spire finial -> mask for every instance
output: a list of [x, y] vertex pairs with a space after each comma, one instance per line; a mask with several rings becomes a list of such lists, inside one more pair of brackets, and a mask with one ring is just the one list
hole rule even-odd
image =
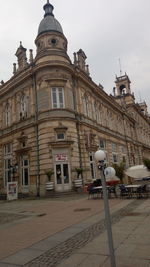
[[49, 15], [54, 16], [53, 13], [53, 11], [54, 7], [50, 4], [49, 0], [46, 1], [48, 2], [44, 5], [43, 9], [45, 10], [45, 14], [44, 17], [48, 16]]
[[120, 76], [122, 76], [122, 72], [121, 63], [121, 61], [119, 57], [119, 64], [120, 72]]

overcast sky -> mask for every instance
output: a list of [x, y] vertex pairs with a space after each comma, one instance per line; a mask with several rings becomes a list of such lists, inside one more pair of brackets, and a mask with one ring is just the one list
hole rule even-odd
[[[54, 14], [56, 18], [62, 26], [65, 35], [68, 40], [68, 54], [73, 60], [73, 52], [77, 52], [82, 47], [87, 57], [87, 64], [89, 64], [90, 72], [92, 78], [97, 84], [101, 83], [108, 94], [112, 94], [112, 88], [114, 87], [115, 75], [120, 75], [119, 59], [120, 57], [122, 74], [127, 73], [131, 81], [131, 89], [135, 94], [136, 102], [146, 101], [150, 111], [150, 20], [150, 0], [69, 0], [53, 0], [49, 1], [54, 5]], [[39, 24], [42, 19], [44, 14], [43, 7], [47, 0], [0, 0], [1, 5], [0, 24], [0, 80], [7, 81], [12, 75], [13, 64], [16, 60], [15, 53], [21, 40], [23, 42], [23, 46], [28, 49], [32, 48], [35, 56], [36, 51], [34, 43], [37, 33]]]

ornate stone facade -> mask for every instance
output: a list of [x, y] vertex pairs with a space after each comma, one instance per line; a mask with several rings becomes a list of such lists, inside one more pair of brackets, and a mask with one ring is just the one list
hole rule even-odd
[[86, 65], [86, 55], [81, 49], [76, 53], [74, 53], [74, 63], [72, 63], [67, 53], [67, 40], [58, 21], [54, 18], [52, 5], [48, 1], [44, 7], [45, 15], [40, 25], [37, 37], [35, 41], [37, 48], [37, 53], [34, 59], [31, 48], [29, 62], [26, 56], [26, 51], [21, 42], [16, 54], [18, 61], [18, 68], [14, 62], [13, 77], [5, 83], [0, 86], [0, 193], [6, 193], [6, 186], [8, 181], [17, 181], [19, 186], [19, 193], [27, 193], [37, 195], [45, 195], [46, 191], [45, 186], [47, 179], [45, 172], [50, 169], [55, 170], [52, 179], [54, 183], [55, 190], [59, 192], [71, 190], [74, 184], [73, 182], [77, 175], [75, 169], [80, 167], [84, 169], [83, 176], [84, 183], [99, 176], [94, 158], [94, 152], [99, 148], [106, 151], [108, 165], [122, 161], [126, 162], [126, 166], [142, 163], [142, 158], [146, 157], [150, 158], [150, 122], [145, 103], [139, 104], [135, 104], [134, 96], [131, 92], [130, 85], [130, 81], [127, 75], [120, 77], [116, 77], [116, 83], [117, 93], [109, 96], [101, 85], [96, 85], [90, 77], [88, 65]]

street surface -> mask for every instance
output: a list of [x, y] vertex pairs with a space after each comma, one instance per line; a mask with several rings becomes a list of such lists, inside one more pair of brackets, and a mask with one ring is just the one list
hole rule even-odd
[[[43, 267], [50, 266], [71, 267], [84, 266], [88, 267], [109, 266], [109, 255], [104, 218], [104, 212], [103, 199], [88, 199], [86, 195], [76, 195], [71, 197], [64, 197], [56, 199], [19, 200], [11, 202], [0, 201], [0, 267], [22, 266], [31, 267]], [[150, 199], [137, 200], [124, 199], [126, 200], [112, 198], [109, 202], [112, 215], [112, 220], [114, 239], [114, 243], [117, 260], [119, 263], [118, 267], [132, 266], [133, 267], [146, 267], [150, 265]], [[123, 258], [127, 254], [131, 256]], [[138, 237], [138, 227], [140, 235]]]

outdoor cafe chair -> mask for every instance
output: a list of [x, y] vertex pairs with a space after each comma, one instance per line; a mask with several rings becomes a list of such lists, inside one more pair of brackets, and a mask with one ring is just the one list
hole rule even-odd
[[112, 195], [116, 197], [117, 198], [118, 197], [117, 194], [116, 190], [116, 186], [110, 186], [108, 189], [108, 194], [111, 199]]
[[137, 197], [139, 198], [148, 197], [149, 194], [148, 189], [146, 184], [143, 185], [142, 185], [138, 188], [137, 189]]
[[100, 193], [100, 190], [95, 188], [91, 187], [88, 192], [89, 192], [89, 199], [90, 197], [93, 198], [97, 198]]
[[120, 185], [119, 184], [120, 194], [120, 198], [127, 197], [131, 197], [131, 195], [129, 191], [125, 186], [124, 184]]

